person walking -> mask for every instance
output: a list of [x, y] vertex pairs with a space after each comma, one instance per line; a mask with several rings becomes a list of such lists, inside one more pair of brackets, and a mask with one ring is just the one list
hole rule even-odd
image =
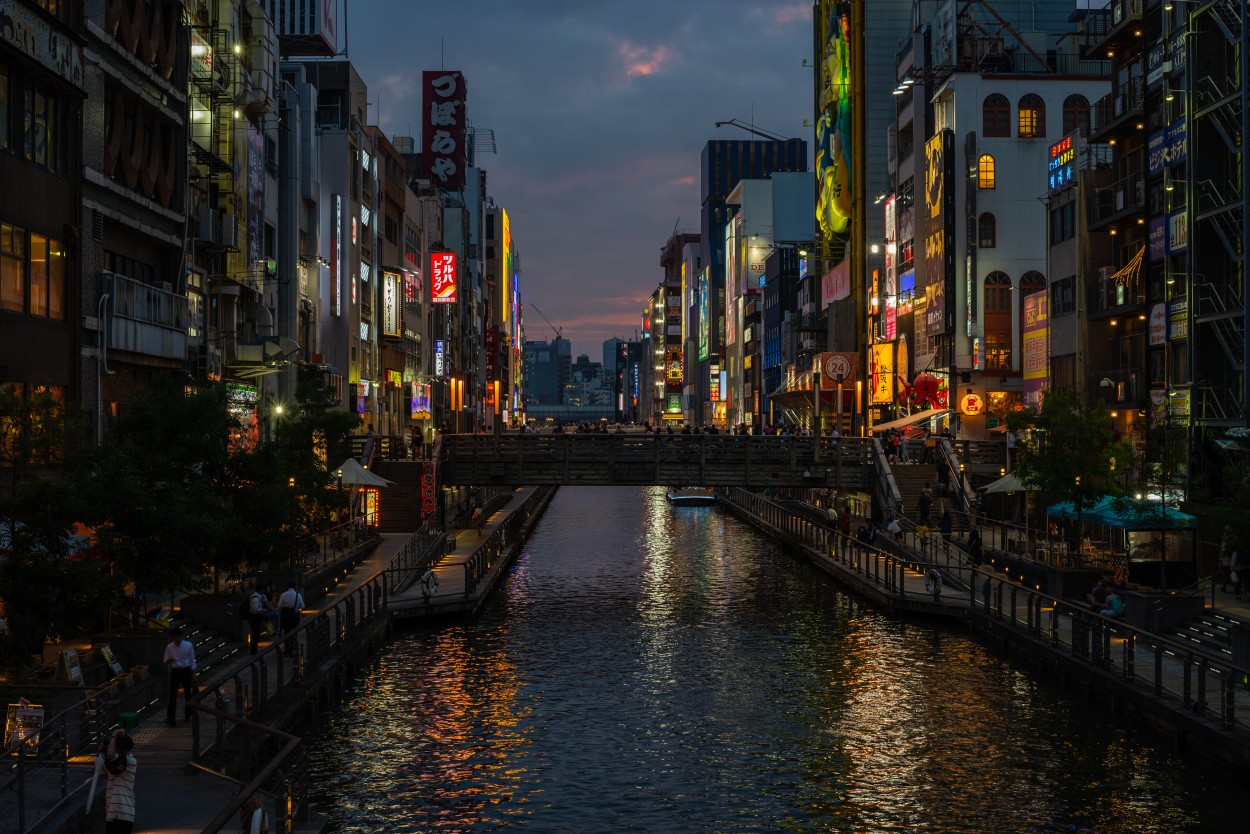
[[983, 558], [983, 541], [978, 529], [974, 526], [969, 534], [967, 545], [969, 560], [974, 567], [978, 567], [982, 564]]
[[942, 515], [939, 521], [939, 530], [944, 543], [944, 552], [949, 554], [953, 527], [951, 516], [948, 510], [943, 510]]
[[166, 723], [170, 726], [176, 726], [176, 712], [179, 688], [184, 692], [184, 707], [183, 712], [184, 720], [189, 720], [189, 712], [186, 706], [195, 693], [194, 672], [196, 668], [195, 652], [192, 644], [183, 638], [182, 629], [175, 627], [169, 631], [170, 641], [166, 646], [163, 662], [169, 670], [169, 684]]
[[918, 524], [928, 526], [930, 522], [930, 512], [932, 501], [932, 493], [927, 483], [922, 489], [919, 497], [917, 506]]
[[105, 791], [105, 834], [129, 834], [133, 833], [136, 811], [135, 792], [134, 788], [137, 762], [132, 753], [133, 742], [124, 729], [118, 728], [110, 735], [101, 752], [104, 757], [104, 769], [107, 776]]
[[1243, 565], [1238, 549], [1231, 549], [1230, 560], [1230, 578], [1232, 582], [1233, 588], [1232, 592], [1237, 600], [1243, 601], [1243, 585], [1245, 585], [1247, 577], [1245, 575], [1250, 568], [1250, 565]]

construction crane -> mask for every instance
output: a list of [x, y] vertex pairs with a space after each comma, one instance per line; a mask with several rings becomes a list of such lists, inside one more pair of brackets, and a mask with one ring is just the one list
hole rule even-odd
[[715, 126], [719, 128], [726, 125], [731, 125], [742, 129], [763, 138], [778, 141], [789, 141], [789, 139], [754, 126], [742, 122], [735, 118], [733, 119], [715, 122]]
[[530, 302], [529, 307], [539, 314], [555, 333], [557, 339], [562, 339], [562, 329], [558, 327], [532, 302]]

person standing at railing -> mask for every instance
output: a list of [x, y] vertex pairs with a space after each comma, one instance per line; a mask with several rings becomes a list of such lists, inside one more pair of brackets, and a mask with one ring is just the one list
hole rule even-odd
[[978, 567], [982, 564], [983, 558], [983, 545], [982, 538], [978, 529], [974, 525], [969, 534], [967, 542], [967, 549], [970, 561], [973, 567]]
[[944, 509], [942, 515], [939, 521], [939, 530], [944, 543], [944, 552], [949, 555], [951, 542], [953, 525], [950, 512]]
[[304, 599], [297, 589], [295, 582], [290, 582], [287, 590], [282, 593], [278, 600], [278, 610], [282, 634], [290, 634], [298, 626], [302, 610], [305, 605]]

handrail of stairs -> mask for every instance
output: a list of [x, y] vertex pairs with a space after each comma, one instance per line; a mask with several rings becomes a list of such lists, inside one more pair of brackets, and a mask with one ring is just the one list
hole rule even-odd
[[950, 440], [944, 438], [939, 441], [939, 449], [950, 471], [950, 477], [955, 485], [954, 491], [959, 497], [960, 507], [964, 513], [971, 515], [975, 496], [970, 487], [969, 483], [961, 469], [961, 462], [952, 447]]
[[886, 518], [903, 515], [903, 500], [889, 464], [883, 445], [879, 437], [872, 437], [871, 442], [871, 453], [877, 495], [882, 507], [886, 512]]
[[1152, 602], [1149, 609], [1147, 621], [1149, 630], [1154, 631], [1163, 613], [1173, 606], [1196, 596], [1205, 596], [1209, 591], [1211, 598], [1211, 607], [1215, 608], [1215, 588], [1217, 583], [1215, 576], [1200, 577], [1196, 582], [1165, 597]]

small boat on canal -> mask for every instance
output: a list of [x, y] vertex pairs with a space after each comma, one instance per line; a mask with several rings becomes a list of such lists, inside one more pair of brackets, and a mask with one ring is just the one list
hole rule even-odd
[[714, 489], [709, 487], [675, 487], [668, 488], [667, 495], [668, 501], [675, 506], [709, 506], [717, 503], [718, 497]]

